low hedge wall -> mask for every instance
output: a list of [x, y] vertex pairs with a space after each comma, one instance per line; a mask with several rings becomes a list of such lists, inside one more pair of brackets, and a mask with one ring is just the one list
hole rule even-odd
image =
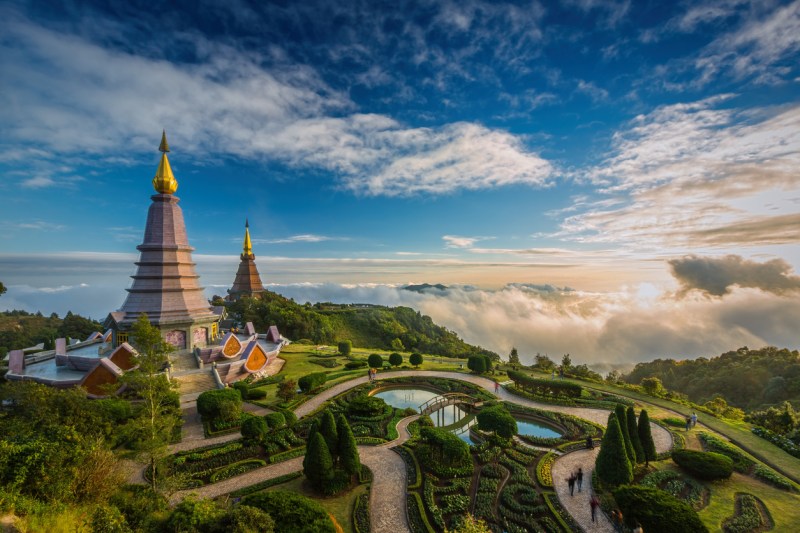
[[302, 476], [302, 471], [297, 471], [251, 485], [237, 490], [230, 493], [230, 497], [243, 497], [266, 489], [270, 487], [282, 484]]
[[574, 383], [557, 380], [551, 380], [535, 378], [523, 373], [510, 370], [507, 373], [509, 378], [514, 381], [515, 385], [523, 390], [529, 391], [541, 395], [564, 396], [572, 398], [577, 398], [581, 396], [583, 389], [580, 385]]
[[267, 465], [266, 461], [259, 459], [247, 459], [227, 466], [216, 471], [210, 477], [210, 483], [215, 483], [250, 471]]
[[722, 454], [711, 452], [705, 452], [684, 449], [672, 451], [672, 460], [680, 467], [696, 477], [705, 480], [717, 480], [729, 478], [733, 471], [733, 463], [732, 459]]
[[677, 531], [690, 531], [694, 533], [708, 533], [708, 530], [697, 514], [689, 505], [658, 489], [639, 486], [622, 486], [613, 491], [613, 495], [629, 527], [633, 527], [638, 520], [644, 531], [650, 533], [673, 533]]

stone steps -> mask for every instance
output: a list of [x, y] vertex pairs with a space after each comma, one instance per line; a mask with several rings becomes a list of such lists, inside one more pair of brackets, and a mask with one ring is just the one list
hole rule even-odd
[[217, 388], [217, 384], [210, 369], [209, 370], [174, 376], [174, 380], [178, 382], [179, 386], [179, 392], [181, 396], [198, 393]]
[[189, 352], [185, 352], [181, 353], [174, 353], [169, 356], [172, 364], [173, 373], [189, 370], [198, 369], [198, 364], [193, 354]]

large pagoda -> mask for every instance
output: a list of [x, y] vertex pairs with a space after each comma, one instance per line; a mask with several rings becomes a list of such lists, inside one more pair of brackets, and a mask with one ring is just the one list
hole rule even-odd
[[249, 222], [246, 220], [245, 229], [245, 233], [243, 245], [243, 251], [240, 257], [240, 262], [232, 288], [228, 290], [230, 300], [237, 300], [243, 296], [247, 296], [252, 297], [265, 291], [255, 261], [255, 256], [252, 251], [252, 244], [249, 231]]
[[125, 301], [119, 311], [110, 314], [105, 324], [115, 331], [115, 345], [126, 342], [133, 323], [145, 312], [151, 324], [162, 330], [165, 340], [179, 350], [188, 350], [205, 346], [217, 335], [219, 318], [207, 301], [200, 285], [191, 253], [194, 249], [189, 244], [181, 208], [178, 206], [179, 198], [174, 196], [178, 183], [172, 172], [167, 155], [169, 148], [164, 132], [159, 149], [162, 155], [153, 183], [157, 194], [152, 195], [142, 244], [136, 247], [140, 254], [137, 270]]

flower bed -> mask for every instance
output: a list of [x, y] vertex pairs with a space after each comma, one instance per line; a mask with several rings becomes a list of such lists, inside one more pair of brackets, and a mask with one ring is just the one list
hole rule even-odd
[[297, 471], [251, 485], [230, 493], [230, 497], [243, 497], [266, 489], [273, 486], [285, 483], [302, 476], [303, 475], [301, 471]]
[[250, 471], [267, 465], [266, 461], [259, 459], [249, 459], [229, 465], [214, 472], [210, 477], [210, 483], [215, 483]]
[[409, 492], [407, 499], [407, 510], [409, 521], [409, 526], [412, 533], [434, 533], [434, 529], [430, 524], [425, 513], [423, 504], [420, 496], [418, 492]]
[[546, 454], [542, 457], [537, 465], [536, 473], [538, 482], [542, 487], [551, 488], [553, 487], [552, 472], [552, 466], [558, 456], [552, 451]]
[[369, 533], [371, 529], [369, 506], [369, 494], [362, 494], [357, 497], [353, 511], [353, 525], [356, 533]]
[[734, 464], [734, 470], [747, 474], [751, 474], [755, 477], [780, 489], [790, 491], [796, 492], [800, 491], [800, 487], [795, 483], [773, 469], [759, 462], [751, 456], [739, 448], [714, 436], [704, 432], [700, 432], [699, 436], [704, 445], [716, 452], [726, 455], [732, 459]]
[[391, 449], [400, 455], [403, 459], [406, 466], [408, 489], [416, 489], [420, 487], [422, 482], [422, 477], [419, 464], [413, 452], [408, 448], [404, 446], [398, 446]]
[[791, 440], [783, 436], [761, 427], [757, 426], [752, 428], [752, 432], [756, 435], [774, 444], [793, 456], [800, 458], [800, 446], [799, 446]]
[[269, 459], [270, 464], [274, 464], [280, 462], [305, 455], [306, 448], [304, 446], [294, 449], [290, 450], [270, 456]]
[[684, 501], [690, 505], [694, 510], [698, 510], [704, 507], [707, 501], [708, 491], [704, 486], [693, 479], [682, 475], [678, 472], [673, 470], [660, 470], [648, 474], [641, 480], [640, 485], [661, 489], [675, 497]]
[[772, 520], [766, 507], [761, 500], [751, 494], [745, 493], [736, 493], [735, 514], [723, 522], [722, 528], [725, 533], [745, 533], [753, 531], [772, 529]]

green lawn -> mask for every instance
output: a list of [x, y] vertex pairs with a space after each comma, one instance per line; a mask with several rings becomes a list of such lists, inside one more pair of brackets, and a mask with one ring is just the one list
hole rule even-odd
[[270, 487], [267, 491], [276, 490], [285, 490], [298, 493], [315, 500], [319, 503], [332, 515], [333, 515], [345, 533], [354, 533], [352, 521], [352, 513], [356, 498], [367, 491], [366, 485], [359, 485], [348, 492], [339, 496], [326, 498], [320, 496], [312, 491], [307, 485], [305, 477], [300, 477], [286, 483]]
[[[750, 425], [743, 422], [736, 422], [718, 419], [703, 413], [698, 413], [700, 422], [716, 432], [724, 436], [762, 461], [768, 464], [796, 482], [800, 483], [800, 459], [794, 457], [765, 440], [753, 434], [750, 430]], [[568, 379], [566, 381], [577, 383], [585, 387], [604, 391], [628, 397], [644, 404], [649, 404], [679, 413], [685, 416], [690, 416], [693, 410], [689, 407], [664, 399], [654, 397], [608, 384]], [[539, 372], [532, 372], [542, 376], [546, 375]], [[660, 418], [660, 413], [656, 412], [656, 416]]]

